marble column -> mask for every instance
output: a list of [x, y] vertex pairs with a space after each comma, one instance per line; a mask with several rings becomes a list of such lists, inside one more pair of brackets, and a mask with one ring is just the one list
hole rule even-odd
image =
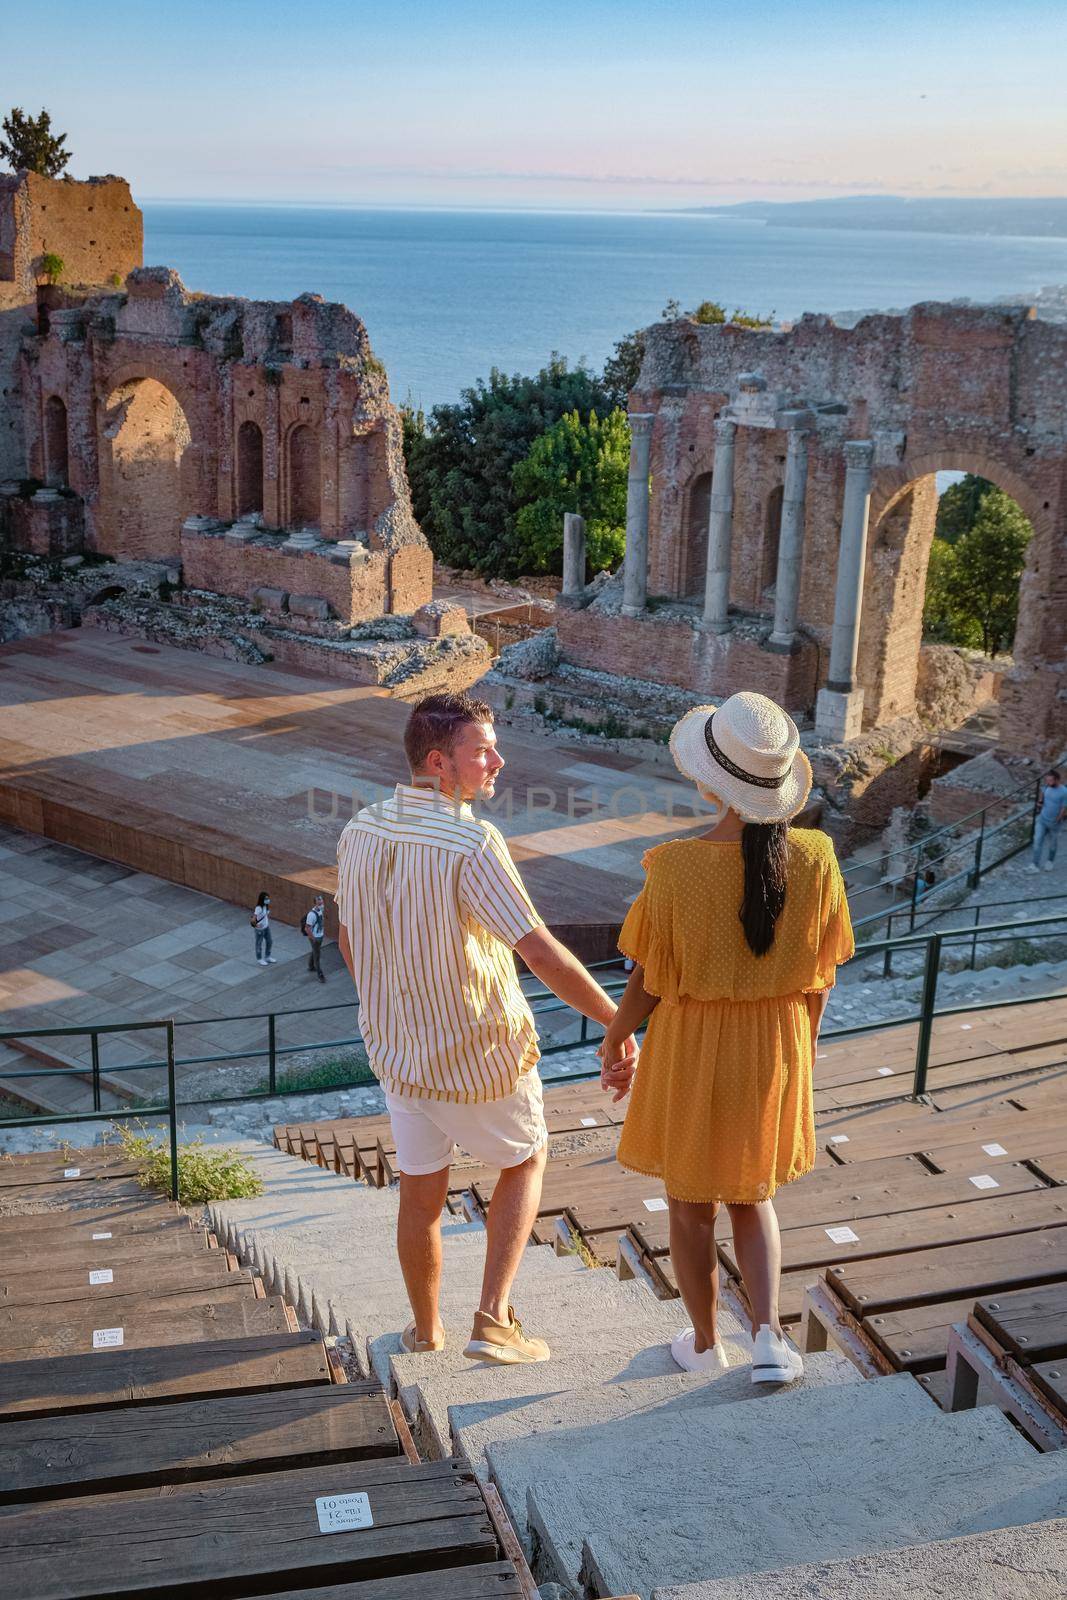
[[776, 579], [775, 609], [773, 629], [768, 642], [771, 648], [786, 651], [792, 648], [796, 631], [804, 536], [805, 506], [808, 464], [808, 435], [800, 427], [790, 427], [787, 436], [787, 451]]
[[865, 567], [873, 461], [873, 442], [852, 440], [844, 445], [846, 473], [836, 581], [835, 604], [828, 679], [817, 700], [816, 728], [824, 736], [838, 740], [856, 737], [862, 728], [863, 691], [855, 684]]
[[648, 582], [649, 506], [649, 476], [652, 430], [655, 419], [654, 414], [639, 413], [628, 416], [632, 439], [627, 487], [626, 542], [622, 614], [631, 617], [643, 616], [646, 609]]
[[586, 521], [579, 513], [564, 513], [563, 548], [563, 577], [562, 594], [569, 598], [580, 595], [585, 588], [586, 578]]
[[722, 633], [729, 630], [728, 615], [732, 556], [734, 459], [737, 424], [729, 419], [720, 418], [714, 423], [715, 445], [707, 540], [707, 557], [703, 625], [709, 632]]

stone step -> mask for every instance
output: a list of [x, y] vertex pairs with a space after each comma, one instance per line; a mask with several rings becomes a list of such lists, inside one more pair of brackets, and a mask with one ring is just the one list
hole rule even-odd
[[[546, 1578], [575, 1585], [586, 1539], [601, 1582], [647, 1598], [653, 1587], [889, 1548], [965, 1531], [960, 1521], [989, 1500], [1003, 1504], [1009, 1479], [1018, 1491], [1029, 1486], [1042, 1461], [1000, 1413], [990, 1407], [950, 1416], [939, 1411], [911, 1376], [897, 1375], [860, 1384], [789, 1390], [769, 1396], [767, 1404], [700, 1405], [552, 1433], [550, 1444], [538, 1438], [488, 1448], [492, 1480], [531, 1483], [527, 1518], [539, 1542]], [[625, 1519], [619, 1517], [619, 1463], [624, 1463]], [[1059, 1469], [1067, 1486], [1067, 1459]]]
[[[480, 1477], [489, 1477], [487, 1452], [511, 1440], [537, 1438], [548, 1449], [556, 1436], [573, 1429], [597, 1427], [627, 1419], [672, 1417], [713, 1406], [773, 1400], [775, 1391], [750, 1383], [751, 1348], [727, 1339], [726, 1344], [734, 1364], [729, 1371], [714, 1377], [680, 1371], [671, 1360], [668, 1345], [658, 1347], [672, 1371], [610, 1378], [588, 1372], [571, 1391], [533, 1397], [514, 1389], [511, 1396], [447, 1408], [457, 1453], [466, 1457]], [[865, 1382], [851, 1362], [834, 1352], [808, 1356], [804, 1375], [794, 1387], [807, 1389]], [[528, 1481], [509, 1472], [503, 1450], [494, 1453], [497, 1486], [512, 1517], [520, 1527], [525, 1523]], [[573, 1366], [571, 1374], [577, 1377], [580, 1369]]]
[[652, 1600], [813, 1600], [918, 1600], [927, 1596], [968, 1596], [970, 1600], [1062, 1600], [1067, 1588], [1067, 1519], [1059, 1519], [856, 1557], [770, 1572], [655, 1589]]
[[[638, 1281], [622, 1282], [605, 1270], [589, 1270], [564, 1281], [525, 1310], [530, 1332], [546, 1339], [558, 1360], [577, 1359], [595, 1348], [621, 1372], [632, 1358], [650, 1346], [666, 1344], [685, 1322], [677, 1302], [661, 1302]], [[381, 1340], [370, 1349], [374, 1368], [383, 1377], [383, 1353], [389, 1353], [388, 1371], [409, 1416], [416, 1417], [420, 1407], [418, 1391], [423, 1380], [440, 1386], [447, 1380], [463, 1377], [476, 1366], [462, 1356], [462, 1346], [429, 1357], [397, 1354]], [[722, 1336], [744, 1341], [745, 1331], [727, 1311], [722, 1312]], [[443, 1433], [448, 1423], [440, 1412], [434, 1425]], [[517, 1311], [522, 1318], [525, 1307], [517, 1301]], [[498, 1371], [486, 1363], [487, 1371]]]

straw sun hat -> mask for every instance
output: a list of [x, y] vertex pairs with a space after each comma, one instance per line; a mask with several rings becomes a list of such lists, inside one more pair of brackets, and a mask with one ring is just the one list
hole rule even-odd
[[809, 760], [799, 747], [799, 733], [792, 719], [764, 695], [744, 691], [730, 697], [719, 707], [703, 706], [692, 709], [675, 724], [670, 737], [670, 750], [680, 772], [701, 787], [710, 790], [746, 822], [767, 823], [787, 821], [801, 811], [811, 790], [812, 776]]

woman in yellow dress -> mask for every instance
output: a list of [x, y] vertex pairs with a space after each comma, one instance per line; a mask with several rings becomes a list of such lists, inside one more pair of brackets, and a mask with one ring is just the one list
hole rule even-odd
[[[778, 1186], [802, 1177], [816, 1164], [812, 1072], [819, 1027], [837, 964], [851, 957], [854, 947], [844, 887], [831, 841], [823, 832], [787, 827], [808, 800], [812, 773], [793, 720], [762, 695], [741, 692], [717, 708], [697, 707], [676, 724], [669, 741], [677, 767], [718, 810], [709, 831], [656, 846], [645, 854], [646, 883], [623, 923], [619, 949], [636, 963], [616, 1015], [604, 1038], [602, 1083], [620, 1099], [634, 1086], [617, 1156], [623, 1167], [662, 1179], [668, 1195], [671, 1256], [680, 1291], [693, 1324], [672, 1340], [672, 1355], [687, 1370], [718, 1372], [729, 1364], [716, 1330], [718, 1279], [714, 1229], [720, 1202], [729, 1209], [734, 1249], [749, 1298], [754, 1336], [752, 1382], [789, 1382], [804, 1370], [799, 1352], [783, 1336], [778, 1310], [781, 1250], [773, 1197]], [[624, 1061], [623, 1042], [650, 1018], [637, 1069]]]

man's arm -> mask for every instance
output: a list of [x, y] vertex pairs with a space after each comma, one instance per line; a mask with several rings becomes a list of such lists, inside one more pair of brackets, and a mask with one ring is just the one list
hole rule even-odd
[[354, 982], [355, 978], [351, 948], [345, 924], [342, 921], [339, 925], [338, 946], [343, 960]]
[[605, 1026], [611, 1022], [616, 1012], [615, 1004], [576, 957], [542, 925], [523, 936], [513, 948], [537, 979], [562, 1001], [590, 1019]]

